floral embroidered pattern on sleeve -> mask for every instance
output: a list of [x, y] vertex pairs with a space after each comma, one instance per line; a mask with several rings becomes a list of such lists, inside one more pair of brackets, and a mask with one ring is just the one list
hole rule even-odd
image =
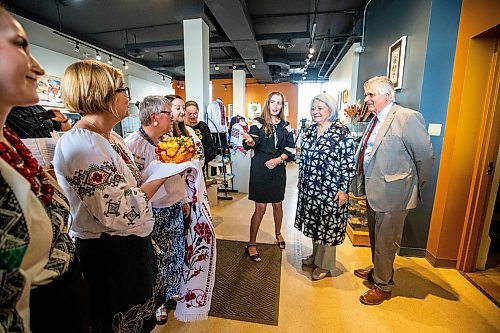
[[104, 161], [101, 165], [91, 164], [87, 170], [76, 170], [74, 177], [66, 177], [66, 179], [70, 185], [74, 188], [80, 198], [93, 196], [96, 190], [104, 191], [108, 187], [116, 187], [121, 183], [125, 182], [124, 176], [118, 174], [114, 165], [108, 161]]

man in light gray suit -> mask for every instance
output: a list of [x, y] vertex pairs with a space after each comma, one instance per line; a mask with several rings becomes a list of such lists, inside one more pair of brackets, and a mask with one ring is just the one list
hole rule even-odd
[[434, 161], [433, 150], [423, 117], [419, 112], [394, 104], [395, 91], [392, 82], [386, 77], [374, 77], [364, 83], [365, 100], [368, 110], [376, 115], [369, 124], [362, 138], [356, 154], [357, 174], [350, 189], [357, 195], [367, 193], [367, 213], [373, 265], [373, 269], [355, 269], [354, 274], [358, 277], [372, 282], [375, 286], [359, 297], [362, 303], [368, 305], [376, 305], [391, 297], [393, 285], [393, 265], [397, 249], [396, 242], [401, 236], [405, 219], [409, 210], [415, 208], [420, 200], [422, 187], [428, 178]]

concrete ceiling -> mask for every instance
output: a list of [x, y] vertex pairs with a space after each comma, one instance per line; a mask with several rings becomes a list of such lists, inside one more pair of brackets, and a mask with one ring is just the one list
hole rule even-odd
[[[184, 77], [184, 65], [182, 19], [203, 17], [210, 29], [210, 79], [231, 78], [233, 66], [246, 70], [248, 76], [256, 78], [258, 82], [307, 81], [327, 81], [327, 75], [335, 66], [334, 59], [340, 60], [350, 44], [360, 39], [360, 21], [367, 0], [194, 0], [157, 1], [153, 0], [131, 1], [101, 0], [13, 0], [4, 2], [9, 10], [21, 16], [111, 53], [136, 62], [154, 70], [180, 80]], [[304, 75], [309, 44], [316, 50]], [[75, 46], [67, 40], [64, 46], [72, 50]], [[217, 64], [220, 70], [214, 69]]]

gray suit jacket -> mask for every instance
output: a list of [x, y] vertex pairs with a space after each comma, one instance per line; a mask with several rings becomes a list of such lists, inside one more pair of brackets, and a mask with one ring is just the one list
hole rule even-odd
[[[421, 199], [420, 193], [423, 186], [428, 179], [434, 160], [434, 155], [430, 138], [426, 130], [424, 119], [419, 112], [394, 104], [380, 128], [375, 139], [371, 158], [364, 176], [355, 176], [350, 190], [357, 195], [366, 193], [368, 202], [372, 209], [377, 212], [401, 211], [415, 208]], [[355, 160], [359, 161], [361, 145], [357, 149]], [[361, 141], [364, 142], [366, 131]]]

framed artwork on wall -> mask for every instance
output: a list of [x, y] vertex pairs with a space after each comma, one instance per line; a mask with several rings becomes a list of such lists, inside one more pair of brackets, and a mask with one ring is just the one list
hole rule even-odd
[[342, 102], [343, 104], [347, 104], [348, 103], [349, 95], [349, 91], [346, 89], [342, 91]]
[[40, 99], [39, 104], [43, 106], [61, 108], [65, 107], [61, 95], [61, 79], [57, 77], [48, 75], [43, 75], [38, 80], [37, 89], [37, 93]]
[[402, 36], [401, 38], [391, 45], [390, 45], [388, 53], [387, 75], [389, 79], [393, 82], [395, 89], [402, 89], [402, 83], [404, 70], [405, 58], [405, 52], [406, 48], [407, 36]]

